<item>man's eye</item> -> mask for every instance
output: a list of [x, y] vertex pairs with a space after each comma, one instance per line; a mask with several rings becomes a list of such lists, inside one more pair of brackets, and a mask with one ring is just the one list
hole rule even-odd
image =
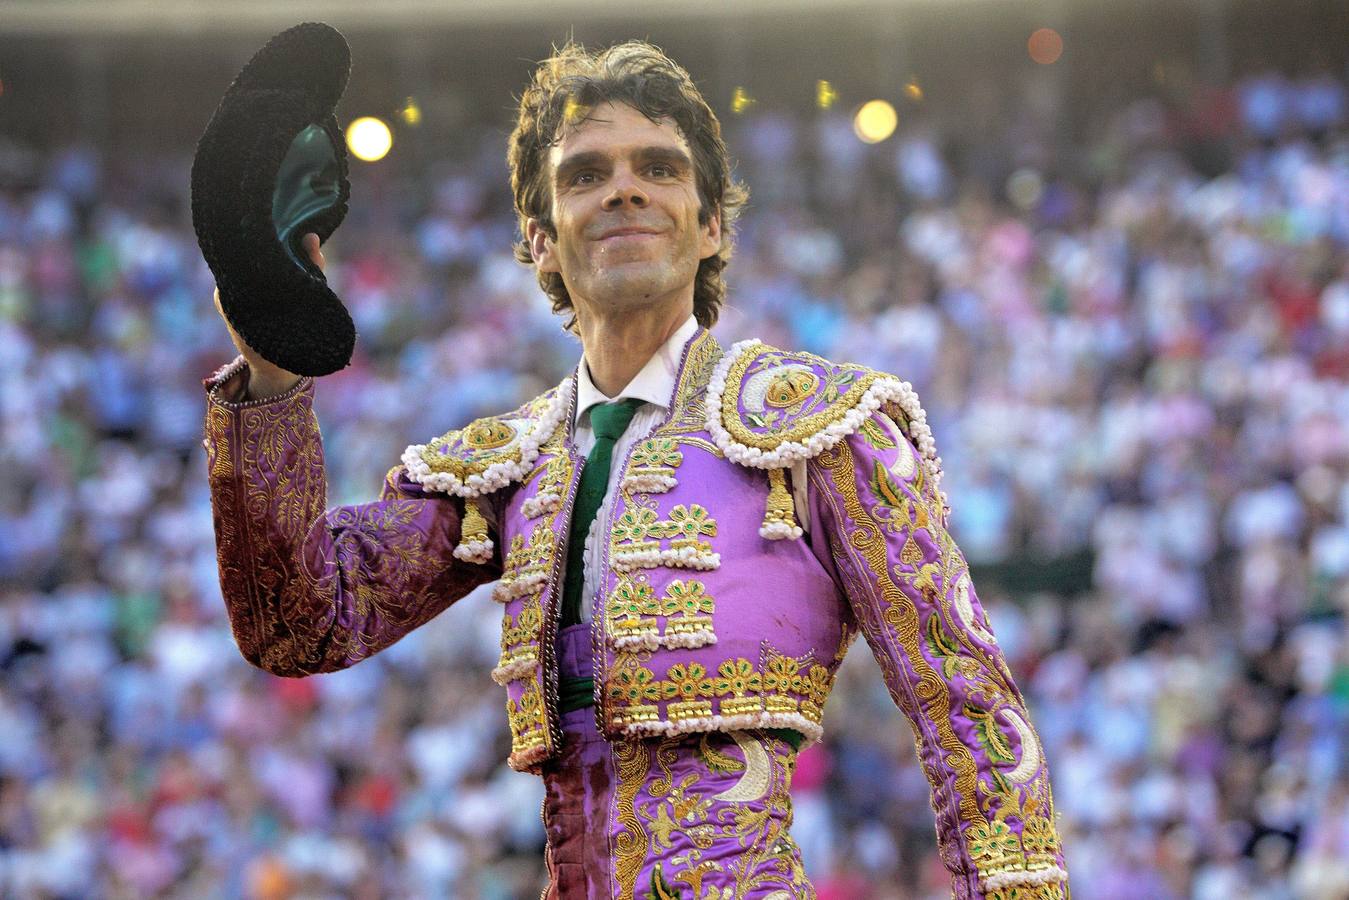
[[573, 185], [591, 183], [588, 179], [594, 180], [596, 173], [589, 171], [578, 172], [578, 173], [572, 177], [571, 182]]
[[673, 167], [667, 164], [655, 164], [650, 167], [650, 171], [657, 177], [672, 177], [676, 174]]

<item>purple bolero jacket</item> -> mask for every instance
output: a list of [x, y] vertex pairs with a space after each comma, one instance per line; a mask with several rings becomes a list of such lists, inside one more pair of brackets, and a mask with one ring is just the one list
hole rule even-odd
[[[745, 341], [726, 351], [702, 328], [685, 346], [668, 418], [628, 453], [608, 523], [594, 532], [607, 542], [591, 619], [597, 725], [609, 738], [765, 727], [793, 727], [812, 743], [821, 735], [821, 712], [848, 647], [861, 632], [878, 661], [891, 696], [910, 721], [935, 812], [939, 848], [957, 898], [1060, 898], [1069, 892], [1045, 760], [1024, 703], [983, 612], [962, 554], [948, 533], [940, 463], [924, 413], [910, 385], [886, 374]], [[222, 587], [236, 641], [248, 661], [278, 675], [301, 676], [348, 667], [391, 644], [486, 581], [502, 608], [501, 658], [491, 677], [505, 688], [513, 768], [535, 772], [561, 745], [555, 642], [570, 514], [583, 461], [571, 442], [575, 376], [511, 413], [482, 419], [406, 450], [376, 502], [328, 509], [319, 427], [312, 411], [312, 378], [275, 399], [229, 403], [241, 358], [209, 378], [206, 442]], [[803, 536], [788, 481], [792, 465], [805, 460], [811, 534]]]

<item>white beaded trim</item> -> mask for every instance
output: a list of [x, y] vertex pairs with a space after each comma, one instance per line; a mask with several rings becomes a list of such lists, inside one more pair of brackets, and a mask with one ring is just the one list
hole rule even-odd
[[801, 538], [804, 532], [800, 525], [790, 525], [785, 522], [776, 521], [763, 523], [759, 530], [760, 536], [766, 539], [775, 540]]
[[670, 649], [691, 649], [715, 644], [717, 640], [715, 632], [710, 629], [701, 629], [696, 631], [657, 635], [653, 634], [624, 635], [611, 638], [611, 644], [617, 650], [654, 650], [663, 648]]
[[495, 544], [489, 537], [487, 540], [463, 542], [454, 548], [453, 554], [455, 558], [465, 562], [485, 563], [491, 560]]
[[662, 493], [667, 492], [677, 486], [677, 481], [674, 477], [667, 475], [647, 473], [638, 473], [624, 476], [621, 487], [627, 491], [645, 493]]
[[713, 570], [720, 567], [720, 554], [690, 547], [676, 549], [646, 550], [614, 550], [611, 555], [611, 563], [614, 570], [623, 572], [665, 566], [704, 570]]
[[539, 494], [524, 501], [521, 507], [522, 514], [528, 518], [535, 518], [552, 513], [561, 508], [564, 499], [559, 495], [550, 492]]
[[534, 671], [538, 660], [525, 658], [515, 660], [505, 665], [494, 668], [491, 673], [492, 680], [499, 685], [505, 686], [511, 681], [516, 680], [525, 675], [530, 674]]
[[576, 385], [574, 376], [569, 376], [559, 387], [551, 401], [529, 430], [521, 437], [517, 460], [509, 460], [490, 464], [482, 473], [470, 476], [466, 481], [449, 472], [433, 472], [421, 455], [427, 448], [426, 444], [409, 445], [400, 458], [407, 468], [408, 477], [429, 489], [465, 497], [478, 496], [489, 493], [524, 477], [530, 470], [539, 453], [540, 444], [551, 436], [563, 419]]
[[789, 728], [800, 731], [805, 738], [801, 750], [818, 740], [822, 734], [822, 727], [810, 721], [798, 713], [780, 713], [761, 711], [760, 712], [725, 715], [700, 716], [676, 721], [654, 721], [630, 723], [622, 727], [622, 733], [629, 736], [672, 735], [706, 731], [727, 731], [754, 728]]
[[947, 513], [950, 508], [946, 496], [940, 489], [941, 459], [936, 453], [935, 440], [918, 397], [910, 382], [887, 376], [875, 381], [863, 394], [855, 406], [840, 419], [809, 438], [805, 442], [785, 441], [774, 450], [766, 451], [739, 443], [727, 432], [722, 420], [723, 401], [729, 370], [741, 356], [763, 343], [757, 338], [736, 342], [717, 364], [710, 379], [705, 407], [705, 424], [715, 443], [729, 459], [742, 465], [766, 469], [787, 467], [831, 449], [847, 436], [856, 432], [865, 420], [886, 403], [895, 403], [903, 410], [909, 423], [909, 437], [920, 452], [936, 493]]
[[980, 880], [980, 888], [985, 891], [994, 891], [1017, 885], [1030, 884], [1041, 885], [1066, 882], [1068, 875], [1065, 870], [1055, 865], [1051, 865], [1044, 868], [1020, 871], [1001, 872]]
[[520, 575], [501, 579], [493, 589], [492, 597], [496, 602], [504, 603], [533, 592], [546, 582], [549, 573], [536, 571], [524, 573]]

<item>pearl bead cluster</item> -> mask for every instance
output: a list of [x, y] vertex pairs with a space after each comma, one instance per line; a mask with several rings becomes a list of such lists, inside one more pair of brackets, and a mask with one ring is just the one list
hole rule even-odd
[[1017, 885], [1042, 885], [1066, 882], [1068, 877], [1066, 871], [1060, 867], [1052, 865], [1044, 868], [1025, 871], [1011, 871], [994, 874], [980, 881], [980, 888], [985, 891], [994, 891]]
[[615, 571], [623, 572], [664, 566], [704, 570], [714, 570], [720, 566], [720, 554], [692, 547], [682, 547], [675, 549], [645, 549], [633, 550], [615, 549], [612, 553], [612, 566]]
[[759, 728], [790, 728], [801, 732], [805, 739], [802, 749], [818, 740], [822, 734], [822, 727], [795, 713], [761, 712], [726, 715], [698, 716], [676, 721], [663, 721], [657, 720], [629, 723], [622, 728], [624, 734], [636, 737], [647, 735], [673, 735], [704, 731], [728, 731]]

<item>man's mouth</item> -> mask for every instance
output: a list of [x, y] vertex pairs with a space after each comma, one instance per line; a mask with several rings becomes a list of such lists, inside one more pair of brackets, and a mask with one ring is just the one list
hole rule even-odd
[[660, 233], [653, 229], [638, 227], [624, 227], [609, 230], [603, 233], [598, 240], [603, 241], [615, 238], [638, 238], [654, 236]]

